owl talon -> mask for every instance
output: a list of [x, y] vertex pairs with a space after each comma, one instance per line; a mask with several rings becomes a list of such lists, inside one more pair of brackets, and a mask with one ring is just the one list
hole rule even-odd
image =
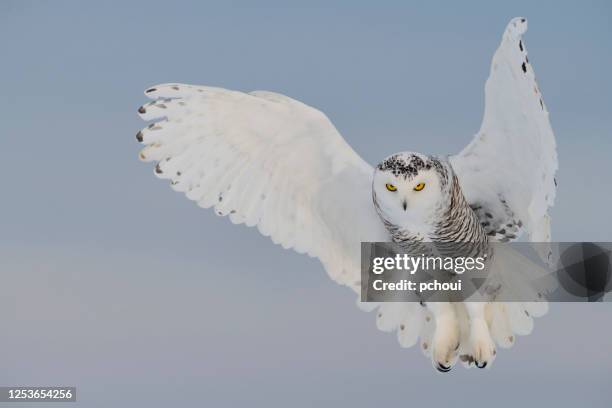
[[476, 361], [475, 362], [476, 367], [481, 368], [479, 369], [483, 369], [487, 366], [487, 362], [486, 361], [482, 363], [480, 363]]

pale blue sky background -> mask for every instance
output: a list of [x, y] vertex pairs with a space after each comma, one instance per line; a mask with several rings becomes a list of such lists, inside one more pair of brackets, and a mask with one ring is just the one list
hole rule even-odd
[[372, 164], [398, 149], [446, 154], [459, 151], [479, 128], [483, 106], [483, 89], [492, 56], [508, 19], [520, 15], [530, 19], [525, 42], [557, 134], [560, 161], [558, 201], [553, 213], [553, 238], [560, 241], [612, 240], [610, 165], [612, 118], [612, 6], [606, 1], [420, 2], [304, 2], [299, 6], [280, 2], [41, 2], [0, 0], [0, 172], [3, 176], [0, 206], [0, 323], [0, 385], [77, 385], [80, 407], [251, 406], [450, 406], [609, 406], [612, 365], [611, 305], [557, 305], [511, 350], [501, 352], [492, 370], [456, 370], [440, 376], [418, 350], [401, 350], [393, 336], [375, 330], [374, 317], [356, 310], [352, 293], [331, 283], [317, 261], [282, 250], [250, 229], [238, 227], [197, 207], [152, 176], [152, 167], [138, 163], [135, 133], [144, 125], [135, 114], [147, 86], [164, 82], [189, 82], [244, 90], [265, 89], [284, 93], [324, 110], [351, 144]]

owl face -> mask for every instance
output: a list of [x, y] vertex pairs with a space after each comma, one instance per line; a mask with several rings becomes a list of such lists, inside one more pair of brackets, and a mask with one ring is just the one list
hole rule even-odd
[[445, 188], [448, 181], [446, 165], [436, 158], [409, 152], [405, 152], [392, 155], [379, 164], [376, 168], [373, 180], [373, 193], [375, 204], [380, 215], [389, 222], [399, 226], [414, 225], [430, 219], [445, 201]]

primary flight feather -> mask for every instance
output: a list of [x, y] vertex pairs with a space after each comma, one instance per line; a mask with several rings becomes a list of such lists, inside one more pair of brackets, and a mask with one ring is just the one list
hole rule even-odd
[[[262, 91], [246, 93], [218, 88], [180, 84], [163, 84], [147, 89], [144, 94], [153, 100], [138, 110], [142, 119], [154, 121], [136, 135], [138, 140], [147, 146], [140, 153], [141, 160], [157, 162], [155, 175], [169, 180], [173, 189], [234, 222], [254, 226], [275, 243], [318, 258], [334, 281], [360, 292], [360, 242], [457, 241], [479, 242], [516, 240], [524, 231], [532, 241], [550, 241], [549, 207], [554, 203], [557, 163], [555, 141], [546, 110], [522, 37], [528, 25], [524, 18], [515, 18], [509, 22], [494, 58], [485, 88], [485, 113], [480, 131], [461, 153], [445, 158], [408, 152], [396, 153], [373, 168], [354, 152], [324, 113], [283, 95]], [[401, 346], [408, 347], [418, 343], [439, 371], [448, 371], [458, 359], [467, 366], [489, 367], [496, 354], [496, 346], [512, 346], [516, 334], [528, 334], [533, 324], [531, 317], [545, 313], [545, 307], [528, 303], [438, 303], [388, 303], [364, 306], [377, 307], [377, 325], [383, 331], [396, 331]]]

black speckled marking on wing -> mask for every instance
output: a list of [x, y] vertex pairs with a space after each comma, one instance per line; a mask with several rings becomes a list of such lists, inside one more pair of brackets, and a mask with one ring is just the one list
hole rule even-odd
[[495, 211], [480, 204], [471, 204], [470, 206], [480, 221], [480, 223], [488, 236], [498, 241], [505, 242], [511, 241], [517, 239], [521, 233], [522, 223], [514, 214], [510, 209], [505, 199], [500, 197], [500, 203], [503, 211]]

